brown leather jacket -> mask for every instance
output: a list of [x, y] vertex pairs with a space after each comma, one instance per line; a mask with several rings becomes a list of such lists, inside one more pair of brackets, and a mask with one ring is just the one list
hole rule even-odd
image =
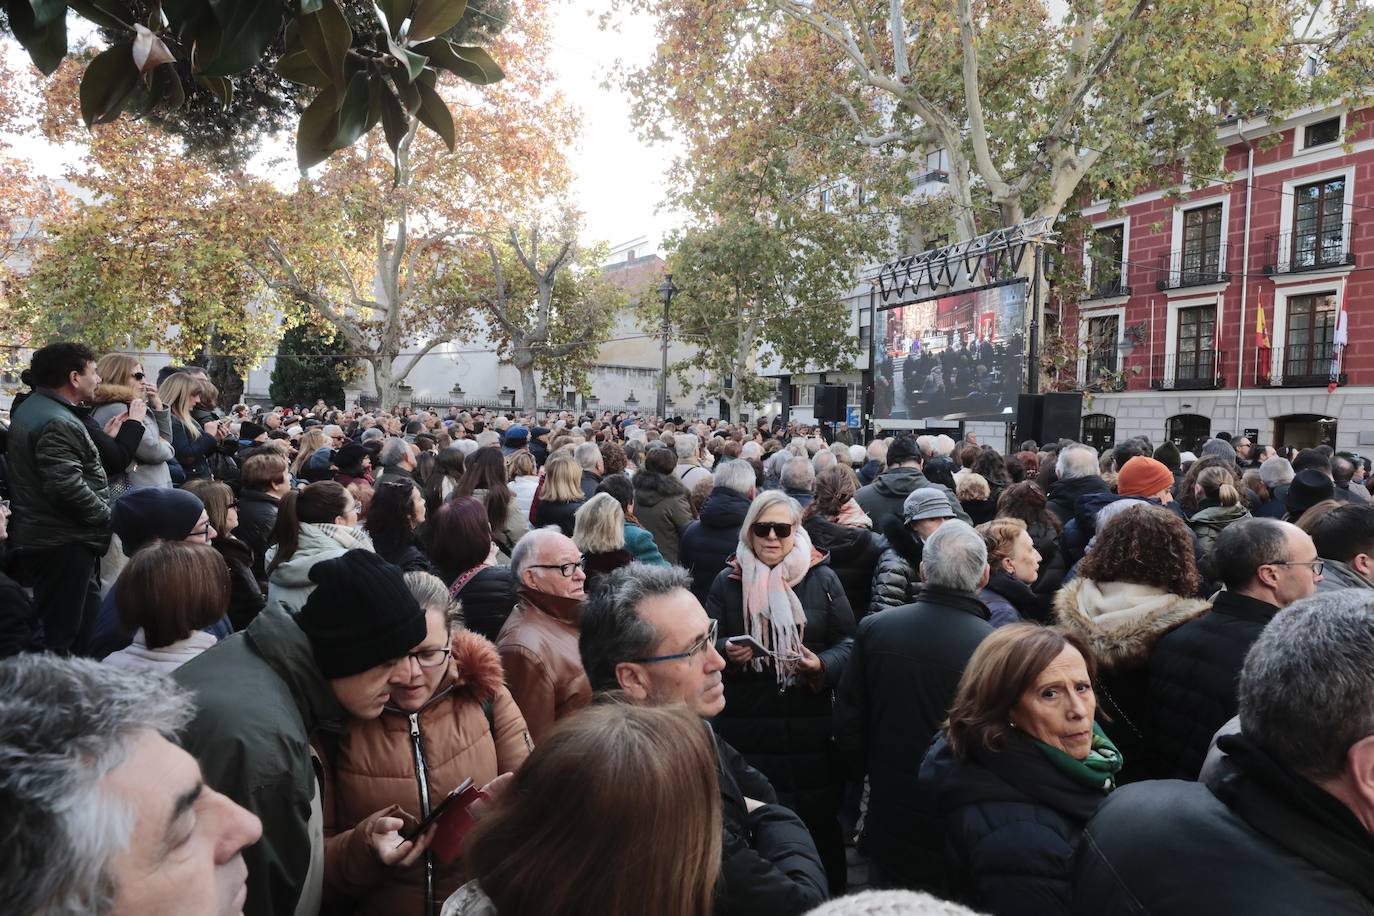
[[[419, 712], [411, 716], [389, 705], [377, 720], [349, 719], [346, 733], [337, 745], [320, 744], [319, 751], [325, 767], [324, 808], [326, 842], [324, 889], [326, 901], [354, 901], [352, 913], [397, 916], [433, 916], [446, 898], [463, 883], [461, 861], [445, 865], [423, 860], [408, 868], [389, 869], [377, 862], [366, 841], [375, 817], [393, 804], [417, 819], [470, 776], [477, 788], [522, 764], [534, 746], [519, 710], [504, 684], [500, 658], [493, 644], [473, 632], [455, 632], [449, 670], [437, 692]], [[420, 800], [427, 789], [427, 804]]]
[[578, 615], [580, 602], [522, 589], [519, 602], [503, 626], [497, 641], [508, 684], [535, 741], [540, 741], [556, 721], [581, 709], [590, 703], [591, 688], [580, 661]]

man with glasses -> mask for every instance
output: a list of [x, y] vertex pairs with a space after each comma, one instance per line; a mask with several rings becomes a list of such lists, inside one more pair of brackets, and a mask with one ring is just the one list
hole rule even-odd
[[1155, 713], [1155, 744], [1161, 756], [1165, 774], [1195, 780], [1217, 728], [1237, 714], [1236, 683], [1247, 653], [1278, 610], [1315, 593], [1325, 567], [1310, 536], [1294, 525], [1277, 520], [1258, 518], [1233, 522], [1219, 534], [1210, 558], [1211, 573], [1227, 587], [1216, 595], [1211, 611], [1186, 623], [1159, 639], [1151, 653], [1149, 690]]
[[580, 609], [584, 598], [584, 558], [575, 543], [554, 527], [533, 530], [520, 539], [512, 552], [511, 573], [517, 588], [518, 602], [496, 638], [509, 688], [525, 718], [530, 733], [537, 744], [557, 720], [584, 708], [590, 700], [591, 690], [579, 656], [578, 646]]
[[[620, 691], [636, 702], [657, 705], [682, 703], [708, 721], [726, 706], [722, 678], [725, 662], [716, 648], [717, 626], [691, 592], [691, 576], [679, 567], [636, 564], [611, 572], [582, 606], [580, 654], [591, 685], [598, 693]], [[791, 810], [779, 805], [770, 782], [725, 741], [717, 737], [717, 763], [723, 813], [722, 882], [716, 913], [767, 916], [804, 913], [826, 899], [827, 878], [809, 831]]]
[[244, 630], [176, 670], [175, 679], [195, 694], [196, 716], [185, 734], [184, 747], [200, 761], [208, 785], [262, 818], [262, 841], [243, 852], [248, 868], [248, 895], [243, 911], [251, 916], [319, 912], [322, 893], [324, 839], [321, 800], [310, 740], [320, 732], [340, 733], [348, 716], [373, 720], [381, 714], [394, 688], [408, 683], [414, 666], [409, 656], [419, 650], [428, 633], [424, 612], [406, 585], [401, 570], [370, 551], [357, 549], [315, 564], [309, 574], [316, 587], [296, 616], [268, 607]]

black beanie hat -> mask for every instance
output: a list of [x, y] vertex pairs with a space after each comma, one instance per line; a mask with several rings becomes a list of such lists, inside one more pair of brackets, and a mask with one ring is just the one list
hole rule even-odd
[[1166, 441], [1156, 448], [1153, 453], [1153, 458], [1163, 464], [1172, 472], [1177, 473], [1181, 467], [1181, 453], [1176, 445], [1171, 441]]
[[160, 487], [142, 487], [128, 491], [116, 500], [111, 510], [111, 528], [119, 536], [124, 554], [130, 557], [141, 547], [156, 539], [175, 541], [185, 540], [195, 528], [205, 508], [200, 498], [185, 490]]
[[337, 468], [346, 473], [350, 471], [361, 471], [361, 465], [363, 458], [371, 456], [368, 450], [362, 445], [350, 442], [338, 449], [334, 454], [334, 463]]
[[1318, 503], [1334, 497], [1334, 484], [1332, 479], [1319, 471], [1311, 468], [1298, 472], [1290, 484], [1285, 499], [1285, 508], [1290, 515], [1297, 516]]
[[242, 440], [255, 440], [269, 431], [265, 427], [257, 423], [250, 421], [245, 421], [240, 424], [239, 438]]
[[350, 676], [403, 656], [427, 637], [426, 615], [406, 585], [401, 570], [367, 549], [353, 549], [338, 557], [318, 562], [310, 569], [309, 578], [317, 585], [294, 620], [310, 640], [318, 668], [328, 680]]

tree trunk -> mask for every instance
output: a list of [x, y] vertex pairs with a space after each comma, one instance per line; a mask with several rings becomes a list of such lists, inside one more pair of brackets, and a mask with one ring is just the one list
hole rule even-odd
[[531, 414], [537, 409], [537, 388], [533, 357], [528, 347], [517, 347], [514, 352], [513, 364], [517, 370], [519, 376], [520, 390], [520, 405], [522, 410]]
[[373, 369], [374, 381], [381, 410], [391, 411], [400, 404], [399, 386], [403, 380], [395, 377], [393, 373], [393, 360], [384, 356], [369, 359]]

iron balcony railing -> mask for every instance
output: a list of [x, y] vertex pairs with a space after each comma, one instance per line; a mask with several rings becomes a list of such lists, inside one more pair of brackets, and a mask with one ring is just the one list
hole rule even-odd
[[1213, 389], [1223, 387], [1225, 381], [1220, 374], [1225, 355], [1224, 351], [1205, 351], [1155, 356], [1151, 362], [1152, 388], [1165, 390]]
[[1228, 282], [1231, 276], [1227, 269], [1228, 263], [1228, 251], [1225, 241], [1217, 244], [1173, 251], [1161, 256], [1157, 284], [1158, 291]]
[[1125, 380], [1118, 372], [1124, 362], [1117, 345], [1092, 348], [1077, 361], [1077, 380], [1083, 390], [1107, 392], [1125, 390]]
[[1355, 222], [1345, 222], [1318, 231], [1296, 230], [1268, 236], [1268, 256], [1263, 270], [1268, 274], [1287, 274], [1354, 265], [1352, 241], [1356, 227]]
[[[1255, 348], [1252, 378], [1255, 385], [1263, 387], [1324, 387], [1331, 381], [1334, 345], [1328, 341], [1314, 344], [1296, 345], [1271, 349]], [[1339, 384], [1345, 384], [1341, 353], [1336, 355], [1336, 379]]]
[[1118, 278], [1094, 282], [1084, 293], [1084, 301], [1130, 296], [1132, 292], [1131, 287], [1125, 284], [1124, 279]]

